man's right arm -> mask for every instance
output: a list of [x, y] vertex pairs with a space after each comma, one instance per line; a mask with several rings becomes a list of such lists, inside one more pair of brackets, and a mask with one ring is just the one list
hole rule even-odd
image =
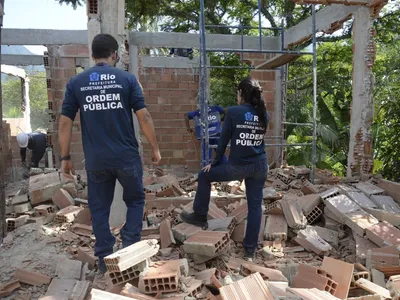
[[158, 144], [156, 137], [154, 125], [152, 118], [144, 102], [144, 98], [140, 84], [137, 80], [136, 77], [132, 76], [132, 83], [131, 89], [132, 87], [131, 103], [131, 107], [134, 111], [138, 119], [141, 128], [146, 138], [149, 142], [152, 148], [152, 159], [154, 164], [158, 164], [160, 162], [161, 158], [160, 152]]
[[152, 154], [153, 162], [154, 164], [158, 164], [161, 159], [158, 143], [156, 137], [154, 125], [152, 118], [147, 108], [143, 108], [135, 112], [142, 130], [146, 138], [149, 142], [152, 148], [153, 156]]

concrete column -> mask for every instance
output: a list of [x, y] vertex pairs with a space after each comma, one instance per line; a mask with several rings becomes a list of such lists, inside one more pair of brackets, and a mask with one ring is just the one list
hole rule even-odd
[[374, 77], [372, 71], [375, 60], [376, 53], [374, 39], [375, 31], [373, 28], [373, 20], [370, 15], [370, 9], [366, 7], [361, 7], [354, 13], [353, 34], [353, 91], [351, 113], [350, 136], [347, 175], [348, 177], [359, 176], [364, 180], [372, 174], [373, 167], [371, 127], [373, 120], [373, 111], [374, 107], [373, 102]]
[[31, 111], [30, 104], [29, 87], [29, 83], [30, 81], [28, 77], [23, 78], [25, 79], [21, 79], [22, 89], [22, 96], [25, 102], [25, 110], [23, 114], [25, 123], [25, 127], [24, 128], [25, 132], [32, 132], [31, 121], [30, 115]]

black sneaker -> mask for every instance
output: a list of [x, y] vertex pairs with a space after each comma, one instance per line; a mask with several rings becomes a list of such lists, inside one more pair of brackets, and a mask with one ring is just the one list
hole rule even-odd
[[245, 250], [244, 257], [244, 259], [251, 261], [255, 259], [255, 252], [253, 251]]
[[192, 213], [182, 212], [180, 215], [181, 218], [183, 222], [194, 225], [200, 227], [201, 227], [206, 230], [208, 227], [207, 216], [200, 215], [194, 212]]

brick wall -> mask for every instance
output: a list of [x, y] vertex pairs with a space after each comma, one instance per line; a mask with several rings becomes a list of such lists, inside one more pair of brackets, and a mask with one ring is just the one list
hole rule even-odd
[[[161, 152], [163, 165], [184, 165], [188, 163], [194, 165], [199, 169], [199, 163], [196, 159], [192, 142], [190, 137], [187, 133], [184, 121], [184, 113], [197, 109], [196, 99], [198, 92], [199, 80], [198, 69], [194, 68], [164, 68], [140, 67], [139, 72], [139, 79], [143, 86], [146, 103], [154, 121], [155, 128]], [[151, 149], [146, 139], [142, 137], [144, 151], [144, 160], [145, 164], [150, 163], [151, 157]]]
[[[55, 166], [59, 167], [59, 160], [60, 152], [57, 129], [62, 106], [62, 102], [64, 97], [65, 87], [70, 78], [76, 74], [76, 62], [77, 58], [88, 58], [88, 49], [86, 45], [65, 45], [63, 46], [48, 46], [48, 55], [45, 55], [44, 60], [47, 78], [48, 98], [48, 105], [50, 118], [49, 123], [49, 128], [47, 136], [48, 141], [48, 145], [53, 147], [53, 158]], [[79, 113], [78, 113], [74, 123], [71, 144], [71, 150], [70, 152], [76, 169], [82, 169], [83, 165], [82, 162], [84, 158], [81, 136], [80, 120]]]
[[[157, 136], [160, 146], [162, 158], [162, 165], [185, 165], [189, 171], [199, 171], [200, 162], [197, 157], [194, 144], [191, 138], [187, 133], [184, 121], [184, 113], [197, 109], [196, 97], [198, 93], [199, 83], [198, 68], [142, 67], [139, 56], [139, 78], [144, 90], [145, 101], [154, 121]], [[58, 160], [60, 153], [57, 131], [65, 88], [69, 79], [76, 74], [77, 60], [88, 56], [87, 45], [66, 45], [64, 46], [48, 46], [48, 53], [44, 58], [47, 76], [48, 98], [49, 113], [50, 117], [48, 135], [48, 145], [53, 147], [54, 160], [55, 166], [59, 166]], [[273, 135], [274, 86], [275, 72], [254, 70], [252, 76], [258, 79], [263, 87], [267, 109], [271, 114], [271, 121], [267, 135]], [[82, 147], [80, 121], [78, 113], [74, 123], [71, 145], [71, 155], [76, 169], [82, 169], [84, 156]], [[264, 62], [268, 57], [263, 54], [246, 54], [245, 58], [255, 65]], [[151, 161], [151, 149], [146, 139], [142, 135], [144, 158], [144, 163], [148, 165]], [[272, 157], [272, 148], [268, 153], [269, 158]], [[196, 142], [198, 150], [202, 149], [197, 141]]]
[[2, 132], [0, 132], [1, 139], [0, 140], [0, 159], [2, 162], [2, 167], [5, 169], [0, 171], [3, 172], [4, 178], [8, 182], [10, 178], [10, 173], [12, 165], [12, 159], [11, 140], [10, 125], [4, 121], [3, 120], [2, 127]]

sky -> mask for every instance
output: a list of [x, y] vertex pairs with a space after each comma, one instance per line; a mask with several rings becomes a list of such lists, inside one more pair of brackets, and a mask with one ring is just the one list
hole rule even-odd
[[[4, 11], [5, 12], [3, 24], [3, 28], [22, 28], [39, 29], [82, 30], [87, 29], [87, 24], [86, 7], [84, 6], [78, 7], [75, 11], [71, 6], [61, 5], [55, 0], [5, 0]], [[28, 49], [33, 52], [42, 55], [44, 46], [27, 46]]]

